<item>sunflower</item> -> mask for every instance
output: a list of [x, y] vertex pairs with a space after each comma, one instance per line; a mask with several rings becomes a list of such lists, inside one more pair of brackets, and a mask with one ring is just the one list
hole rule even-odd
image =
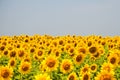
[[84, 60], [84, 54], [80, 53], [76, 55], [75, 54], [74, 60], [75, 64], [80, 65]]
[[31, 68], [31, 64], [28, 62], [21, 62], [21, 63], [19, 67], [19, 72], [22, 74], [26, 74], [30, 72]]
[[66, 43], [64, 47], [64, 51], [66, 51], [66, 53], [69, 49], [69, 47], [70, 49], [72, 45], [67, 43]]
[[82, 53], [85, 54], [87, 53], [87, 47], [78, 47], [77, 50], [78, 53]]
[[51, 53], [53, 53], [50, 55], [55, 55], [56, 58], [59, 58], [61, 55], [61, 50], [58, 48], [53, 48]]
[[108, 58], [108, 62], [115, 66], [118, 64], [119, 58], [117, 55], [118, 54], [112, 53], [114, 54], [110, 54], [110, 56]]
[[26, 54], [24, 50], [18, 50], [18, 52], [17, 56], [20, 60], [23, 59], [23, 58], [25, 55]]
[[87, 72], [87, 73], [82, 74], [82, 79], [80, 80], [90, 80], [90, 73]]
[[58, 65], [58, 61], [57, 58], [56, 58], [53, 56], [49, 55], [49, 56], [45, 58], [45, 63], [47, 71], [52, 71], [57, 70]]
[[86, 73], [90, 71], [90, 68], [88, 64], [85, 64], [84, 67], [82, 67], [80, 71], [80, 75]]
[[31, 57], [29, 56], [25, 57], [23, 60], [24, 62], [28, 62], [31, 63]]
[[13, 76], [13, 72], [12, 68], [7, 67], [9, 66], [2, 67], [4, 66], [0, 67], [0, 79], [3, 80], [11, 80], [12, 76]]
[[30, 53], [34, 53], [35, 52], [35, 48], [34, 47], [30, 47]]
[[15, 57], [16, 57], [17, 54], [15, 50], [11, 50], [13, 51], [10, 51], [9, 56], [10, 58]]
[[65, 74], [70, 72], [70, 70], [71, 72], [73, 68], [72, 61], [68, 59], [63, 59], [63, 60], [60, 66], [60, 71], [64, 73]]
[[0, 46], [0, 51], [4, 51], [5, 50], [5, 46], [3, 45]]
[[90, 67], [91, 72], [96, 72], [97, 70], [97, 64], [92, 64]]
[[98, 59], [100, 56], [101, 55], [100, 52], [97, 51], [96, 53], [92, 55], [95, 59]]
[[49, 75], [46, 73], [42, 74], [40, 74], [35, 76], [35, 80], [51, 80], [53, 79], [50, 79], [50, 75]]
[[117, 80], [114, 78], [114, 74], [113, 73], [109, 73], [105, 71], [101, 72], [95, 77], [95, 80]]
[[67, 80], [77, 80], [77, 76], [75, 72], [73, 72], [69, 74], [67, 78]]
[[66, 42], [62, 39], [59, 39], [58, 41], [59, 45], [63, 46], [65, 43]]
[[9, 54], [9, 50], [5, 49], [3, 52], [3, 54], [4, 56], [8, 56]]
[[88, 48], [90, 49], [88, 49], [91, 54], [95, 54], [96, 53], [98, 49], [96, 45], [93, 45]]
[[37, 59], [42, 59], [44, 56], [44, 50], [40, 49], [37, 49], [36, 52], [36, 56], [39, 58]]
[[16, 62], [15, 58], [10, 58], [8, 65], [13, 68], [14, 67], [16, 66]]
[[109, 73], [110, 72], [114, 72], [114, 69], [112, 64], [104, 62], [101, 68], [101, 71], [105, 71]]
[[72, 57], [75, 55], [75, 48], [74, 47], [70, 47], [68, 50], [69, 55]]

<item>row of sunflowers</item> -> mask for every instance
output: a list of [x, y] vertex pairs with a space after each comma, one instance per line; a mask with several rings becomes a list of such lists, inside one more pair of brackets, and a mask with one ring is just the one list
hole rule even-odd
[[32, 36], [28, 35], [10, 36], [0, 36], [0, 80], [120, 80], [120, 36], [107, 36], [91, 35], [87, 36], [71, 35], [60, 36], [42, 35], [40, 35], [36, 34]]

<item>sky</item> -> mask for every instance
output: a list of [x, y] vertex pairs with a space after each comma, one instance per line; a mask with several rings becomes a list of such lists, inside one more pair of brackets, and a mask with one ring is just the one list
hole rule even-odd
[[120, 35], [120, 0], [0, 0], [0, 36], [3, 35], [19, 35], [24, 34], [31, 35], [38, 34], [42, 35], [46, 34], [53, 35], [69, 35], [67, 34], [74, 35], [99, 35], [108, 36], [108, 35], [112, 36], [116, 35]]

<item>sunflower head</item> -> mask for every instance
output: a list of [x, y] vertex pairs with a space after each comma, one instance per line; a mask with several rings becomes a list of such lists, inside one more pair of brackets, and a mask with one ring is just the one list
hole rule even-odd
[[13, 75], [13, 71], [12, 68], [11, 68], [7, 66], [3, 67], [4, 66], [0, 67], [0, 79], [5, 80], [10, 80]]
[[101, 71], [105, 71], [109, 73], [110, 72], [114, 72], [114, 69], [112, 64], [104, 62], [101, 68]]
[[16, 53], [17, 54], [15, 50], [12, 50], [9, 54], [10, 58], [15, 57], [16, 57]]
[[119, 58], [114, 52], [112, 55], [111, 53], [109, 57], [108, 55], [108, 62], [115, 66], [118, 64]]
[[87, 72], [87, 73], [82, 74], [82, 79], [80, 80], [90, 80], [90, 73]]
[[73, 66], [71, 60], [67, 59], [64, 59], [61, 64], [60, 67], [61, 72], [63, 72], [65, 74], [70, 72], [71, 70], [72, 72]]
[[15, 67], [16, 66], [16, 62], [15, 58], [11, 58], [9, 61], [8, 65], [11, 67]]
[[75, 64], [79, 65], [83, 62], [84, 58], [84, 54], [80, 53], [76, 55], [75, 54], [74, 60]]
[[26, 74], [30, 72], [31, 68], [31, 63], [27, 62], [21, 62], [21, 63], [19, 67], [19, 72], [22, 74]]
[[46, 57], [45, 62], [46, 63], [44, 63], [47, 69], [47, 71], [52, 71], [57, 70], [58, 65], [58, 61], [54, 56], [48, 55], [50, 56]]
[[26, 54], [24, 50], [18, 50], [18, 54], [17, 55], [20, 60], [23, 58], [24, 58], [25, 54]]
[[80, 75], [86, 73], [90, 71], [90, 68], [88, 64], [86, 64], [81, 68], [80, 73]]
[[8, 56], [9, 52], [9, 50], [5, 49], [3, 53], [3, 55]]
[[73, 72], [69, 74], [67, 78], [67, 80], [77, 80], [77, 76], [75, 72]]
[[117, 80], [114, 78], [114, 74], [113, 73], [109, 73], [105, 71], [101, 72], [95, 77], [95, 80]]

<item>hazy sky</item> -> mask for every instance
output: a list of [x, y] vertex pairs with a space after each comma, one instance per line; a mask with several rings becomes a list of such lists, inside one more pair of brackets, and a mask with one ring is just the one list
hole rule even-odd
[[0, 0], [0, 35], [12, 35], [29, 34], [27, 35], [39, 34], [44, 35], [42, 34], [57, 35], [64, 35], [69, 34], [74, 35], [72, 34], [81, 35], [89, 35], [93, 34], [100, 35], [120, 35], [120, 0]]

